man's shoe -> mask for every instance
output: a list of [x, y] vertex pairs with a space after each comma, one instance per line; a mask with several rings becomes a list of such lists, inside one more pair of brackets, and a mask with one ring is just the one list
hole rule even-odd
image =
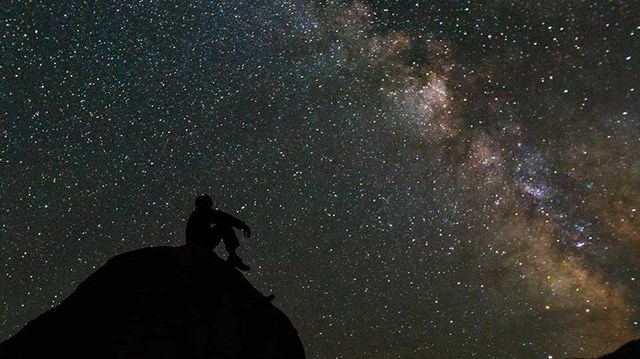
[[250, 270], [250, 267], [242, 262], [241, 258], [237, 256], [229, 256], [227, 260], [230, 264], [242, 271], [246, 271]]

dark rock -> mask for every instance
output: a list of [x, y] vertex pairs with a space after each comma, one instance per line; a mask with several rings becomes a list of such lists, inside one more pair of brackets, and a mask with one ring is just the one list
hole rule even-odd
[[598, 359], [636, 359], [640, 358], [640, 339], [637, 340], [631, 341], [625, 344], [618, 349], [614, 352], [603, 356]]
[[296, 331], [287, 317], [245, 279], [243, 275], [210, 251], [185, 247], [156, 247], [137, 250], [114, 257], [82, 283], [66, 300], [29, 323], [16, 335], [0, 344], [0, 358], [152, 358], [156, 359], [183, 358], [305, 358], [304, 349]]

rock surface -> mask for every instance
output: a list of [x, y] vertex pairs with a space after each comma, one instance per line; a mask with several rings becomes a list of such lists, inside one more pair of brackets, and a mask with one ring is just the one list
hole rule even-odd
[[618, 349], [614, 352], [603, 356], [598, 359], [636, 359], [640, 358], [640, 339], [637, 340], [631, 341], [625, 344]]
[[155, 247], [137, 250], [114, 257], [82, 283], [66, 300], [29, 323], [13, 337], [0, 344], [0, 358], [152, 358], [156, 359], [183, 358], [286, 358], [297, 359], [305, 357], [304, 349], [296, 331], [287, 317], [275, 307], [236, 270], [210, 251], [186, 247]]

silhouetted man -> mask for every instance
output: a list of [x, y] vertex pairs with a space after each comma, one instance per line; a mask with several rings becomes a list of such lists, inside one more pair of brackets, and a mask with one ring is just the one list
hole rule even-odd
[[213, 205], [212, 198], [207, 195], [203, 195], [196, 198], [195, 204], [196, 208], [188, 219], [186, 231], [186, 244], [190, 246], [200, 246], [212, 249], [216, 247], [222, 240], [229, 255], [227, 261], [242, 271], [247, 271], [251, 268], [244, 264], [241, 259], [235, 252], [239, 246], [239, 242], [233, 228], [234, 227], [242, 230], [247, 239], [250, 235], [250, 228], [242, 221], [228, 214], [218, 210], [212, 209]]

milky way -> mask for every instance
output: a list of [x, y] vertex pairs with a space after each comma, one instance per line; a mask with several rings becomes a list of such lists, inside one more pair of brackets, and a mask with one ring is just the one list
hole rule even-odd
[[298, 329], [310, 358], [434, 358], [501, 357], [534, 358], [596, 356], [640, 335], [640, 221], [640, 101], [640, 14], [634, 2], [558, 1], [520, 2], [496, 1], [137, 1], [115, 2], [5, 2], [0, 19], [0, 341], [7, 338], [40, 313], [59, 303], [88, 275], [115, 254], [142, 247], [183, 244], [185, 222], [197, 194], [210, 193], [217, 207], [247, 221], [255, 236], [242, 242], [240, 253], [253, 268], [246, 276], [263, 292], [276, 294], [275, 304], [288, 314]]

